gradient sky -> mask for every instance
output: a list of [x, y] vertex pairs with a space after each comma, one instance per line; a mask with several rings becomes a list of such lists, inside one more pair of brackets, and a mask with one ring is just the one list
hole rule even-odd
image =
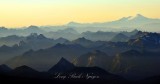
[[160, 18], [160, 0], [0, 0], [0, 26], [13, 27], [19, 27], [33, 25], [39, 25], [37, 26], [46, 25], [59, 25], [66, 24], [71, 21], [79, 22], [81, 23], [100, 22], [110, 21], [118, 19], [125, 16], [134, 16], [139, 13], [145, 16], [153, 18]]

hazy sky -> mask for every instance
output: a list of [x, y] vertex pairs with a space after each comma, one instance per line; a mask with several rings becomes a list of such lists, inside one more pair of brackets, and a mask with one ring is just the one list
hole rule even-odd
[[37, 26], [44, 25], [59, 25], [66, 24], [71, 21], [80, 22], [80, 23], [97, 22], [102, 22], [115, 20], [125, 16], [134, 16], [139, 13], [145, 16], [153, 18], [160, 18], [160, 0], [0, 0], [0, 26], [13, 27], [17, 27], [33, 25], [39, 25]]

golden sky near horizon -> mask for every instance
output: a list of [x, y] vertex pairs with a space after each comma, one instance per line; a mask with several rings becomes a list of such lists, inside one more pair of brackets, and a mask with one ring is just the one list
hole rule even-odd
[[13, 27], [19, 27], [33, 25], [39, 25], [37, 26], [46, 25], [62, 25], [72, 21], [83, 23], [99, 22], [103, 22], [115, 20], [126, 16], [134, 16], [137, 14], [141, 14], [148, 17], [155, 18], [160, 18], [160, 10], [159, 12], [160, 4], [160, 0], [0, 0], [0, 26]]

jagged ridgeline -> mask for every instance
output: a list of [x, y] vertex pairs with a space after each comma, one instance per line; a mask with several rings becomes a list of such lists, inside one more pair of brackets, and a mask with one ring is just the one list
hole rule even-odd
[[[10, 29], [3, 27], [0, 28], [0, 64], [2, 64], [0, 67], [0, 73], [2, 74], [2, 78], [6, 79], [12, 77], [20, 78], [24, 78], [39, 79], [45, 79], [51, 81], [55, 81], [54, 77], [57, 77], [57, 73], [63, 73], [59, 75], [69, 76], [71, 74], [76, 73], [78, 74], [85, 73], [81, 75], [85, 77], [88, 73], [92, 73], [89, 75], [95, 75], [95, 79], [100, 75], [100, 79], [104, 79], [103, 81], [112, 82], [116, 82], [112, 80], [116, 80], [120, 83], [131, 82], [127, 80], [133, 80], [137, 82], [144, 82], [151, 81], [153, 82], [157, 79], [159, 79], [160, 71], [160, 35], [159, 31], [153, 32], [155, 30], [160, 27], [159, 25], [160, 21], [159, 19], [154, 19], [148, 18], [139, 14], [135, 17], [125, 17], [121, 19], [116, 21], [103, 23], [83, 24], [72, 22], [66, 25], [62, 26], [44, 26], [38, 27], [33, 25], [25, 28], [15, 29]], [[67, 78], [68, 81], [73, 79]], [[82, 76], [81, 80], [84, 79]], [[107, 30], [112, 29], [114, 30]]]
[[[77, 66], [82, 67], [92, 67], [96, 66], [104, 69], [112, 73], [123, 76], [124, 77], [130, 79], [141, 79], [159, 74], [159, 62], [160, 56], [159, 58], [160, 52], [159, 54], [160, 48], [160, 34], [158, 33], [146, 32], [135, 30], [131, 32], [125, 32], [117, 33], [113, 38], [114, 41], [96, 41], [90, 40], [84, 37], [81, 37], [71, 41], [64, 38], [54, 39], [48, 38], [41, 34], [32, 33], [31, 35], [22, 38], [24, 39], [19, 42], [19, 43], [12, 46], [10, 46], [4, 45], [0, 47], [1, 61], [2, 59], [1, 64], [6, 64], [12, 68], [21, 67], [19, 66], [26, 65], [36, 69], [40, 71], [45, 71], [52, 67], [55, 64], [63, 57], [73, 63]], [[128, 33], [133, 33], [134, 32], [135, 33], [131, 35]], [[117, 39], [117, 41], [114, 40], [115, 39]]]
[[[141, 80], [134, 81], [132, 80], [128, 80], [123, 77], [122, 76], [113, 74], [101, 68], [97, 67], [82, 67], [76, 66], [72, 63], [71, 63], [64, 58], [61, 58], [58, 62], [49, 69], [47, 71], [43, 71], [43, 72], [37, 70], [25, 65], [20, 66], [13, 69], [4, 64], [2, 65], [0, 65], [0, 78], [1, 82], [6, 83], [35, 83], [46, 84], [57, 83], [69, 83], [73, 84], [78, 83], [78, 84], [85, 83], [89, 83], [93, 84], [94, 83], [99, 84], [97, 83], [106, 84], [129, 84], [133, 83], [132, 84], [150, 83], [159, 83], [159, 81], [158, 81], [160, 77], [159, 76], [155, 76]], [[95, 51], [91, 53], [94, 54], [104, 55], [105, 54], [99, 51]], [[131, 50], [133, 51], [129, 51], [129, 53], [138, 53], [137, 51]], [[90, 52], [89, 54], [91, 54]]]
[[[40, 83], [40, 84], [44, 82], [45, 83], [67, 83], [65, 82], [72, 83], [86, 83], [84, 82], [93, 83], [111, 83], [109, 84], [116, 83], [129, 83], [129, 81], [128, 81], [122, 77], [117, 75], [112, 74], [108, 72], [101, 68], [97, 67], [78, 67], [68, 61], [64, 58], [61, 58], [58, 63], [51, 67], [48, 71], [42, 72], [41, 72], [30, 67], [25, 65], [14, 68], [15, 69], [10, 68], [6, 65], [0, 65], [0, 78], [2, 81], [0, 82], [11, 83], [9, 82], [16, 83]], [[5, 81], [5, 80], [9, 80], [10, 81]]]

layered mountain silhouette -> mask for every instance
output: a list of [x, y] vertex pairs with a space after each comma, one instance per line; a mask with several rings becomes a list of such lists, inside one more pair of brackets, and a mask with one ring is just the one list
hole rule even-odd
[[[113, 21], [109, 22], [97, 23], [84, 23], [70, 22], [69, 24], [61, 26], [42, 26], [40, 27], [32, 25], [28, 27], [22, 28], [11, 29], [3, 27], [0, 27], [0, 36], [3, 37], [9, 36], [12, 35], [23, 36], [27, 36], [31, 34], [32, 33], [43, 34], [47, 37], [56, 39], [61, 37], [66, 38], [69, 40], [73, 40], [81, 37], [85, 37], [78, 33], [81, 32], [85, 32], [90, 31], [94, 32], [103, 31], [111, 31], [118, 32], [123, 30], [124, 31], [130, 31], [136, 29], [140, 30], [145, 31], [160, 32], [158, 31], [157, 31], [159, 27], [160, 23], [160, 19], [155, 19], [146, 17], [140, 14], [138, 14], [134, 17], [130, 16], [128, 17], [124, 17], [118, 20]], [[94, 39], [92, 38], [92, 40], [96, 40]]]
[[[75, 66], [64, 58], [61, 58], [58, 63], [53, 66], [52, 68], [45, 72], [40, 72], [32, 68], [25, 65], [18, 67], [14, 69], [10, 69], [8, 66], [4, 65], [0, 65], [0, 69], [1, 73], [4, 73], [4, 72], [1, 71], [5, 71], [5, 73], [6, 74], [0, 74], [0, 81], [2, 78], [2, 81], [0, 82], [11, 83], [9, 82], [16, 83], [41, 83], [39, 84], [48, 83], [46, 84], [55, 83], [87, 83], [85, 82], [92, 83], [99, 83], [106, 84], [104, 83], [111, 84], [126, 84], [130, 83], [134, 84], [149, 83], [155, 83], [159, 82], [159, 76], [148, 77], [148, 78], [136, 81], [131, 81], [127, 80], [122, 77], [121, 76], [110, 73], [103, 69], [98, 67], [79, 67]], [[130, 50], [132, 51], [128, 51], [121, 54], [125, 55], [127, 52], [127, 56], [129, 53], [132, 54], [134, 53], [134, 55], [139, 52], [134, 50]], [[67, 77], [65, 78], [61, 78], [60, 76]], [[58, 70], [58, 74], [57, 72]], [[9, 81], [6, 81], [7, 80]]]
[[[52, 65], [52, 64], [56, 64], [61, 57], [63, 57], [70, 61], [76, 62], [80, 63], [77, 65], [90, 66], [94, 66], [92, 65], [98, 66], [107, 70], [112, 70], [112, 68], [109, 69], [112, 65], [114, 57], [116, 58], [116, 55], [130, 50], [135, 50], [141, 53], [143, 53], [136, 56], [141, 58], [143, 55], [149, 57], [152, 55], [156, 56], [160, 55], [158, 53], [160, 49], [159, 46], [160, 46], [159, 41], [159, 35], [158, 33], [154, 33], [138, 31], [138, 32], [135, 30], [137, 33], [133, 35], [130, 35], [130, 37], [124, 35], [124, 32], [116, 35], [121, 36], [122, 34], [122, 38], [118, 39], [117, 42], [101, 41], [92, 41], [85, 38], [79, 38], [75, 40], [71, 41], [69, 41], [63, 38], [55, 39], [57, 40], [47, 38], [41, 34], [40, 35], [36, 34], [32, 34], [28, 36], [26, 40], [20, 42], [19, 45], [16, 45], [12, 47], [4, 46], [0, 47], [0, 50], [2, 54], [2, 58], [8, 57], [4, 60], [8, 59], [10, 59], [4, 62], [12, 67], [16, 67], [24, 65], [30, 66], [35, 68], [36, 69], [41, 70], [45, 70], [49, 69]], [[123, 36], [128, 37], [129, 40], [125, 42], [118, 42], [123, 38], [124, 40]], [[131, 53], [127, 54], [130, 56], [134, 55], [134, 53], [130, 54]], [[47, 66], [42, 66], [42, 65], [46, 65]], [[94, 51], [94, 53], [90, 51]], [[99, 50], [97, 51], [94, 50]], [[55, 60], [50, 60], [53, 59]]]
[[160, 65], [160, 34], [158, 30], [160, 26], [160, 19], [149, 18], [144, 16], [138, 13], [135, 17], [130, 16], [128, 17], [124, 17], [114, 21], [99, 23], [85, 23], [71, 22], [65, 25], [59, 26], [36, 26], [32, 25], [27, 27], [19, 28], [12, 28], [0, 27], [0, 78], [1, 82], [21, 83], [24, 82], [28, 84], [33, 83], [39, 84], [43, 83], [47, 84], [50, 83], [52, 84], [57, 82], [62, 83], [70, 83], [70, 82], [74, 84], [78, 82], [80, 84], [84, 83], [115, 84], [141, 84], [145, 83], [154, 84], [157, 82], [159, 83]]
[[[14, 82], [18, 83], [22, 83], [26, 82], [31, 83], [40, 83], [40, 84], [44, 82], [45, 83], [56, 83], [54, 82], [63, 83], [67, 83], [65, 82], [72, 83], [80, 83], [84, 82], [93, 83], [106, 83], [106, 82], [110, 84], [115, 83], [128, 83], [128, 81], [122, 77], [117, 75], [112, 74], [98, 67], [77, 67], [75, 66], [71, 63], [65, 59], [63, 58], [61, 58], [59, 62], [46, 72], [41, 72], [37, 71], [30, 67], [24, 65], [16, 68], [12, 70], [5, 75], [1, 75], [0, 73], [0, 79], [7, 80], [11, 80], [6, 82], [8, 83], [12, 81], [12, 83]], [[60, 74], [67, 77], [68, 78], [61, 79], [63, 78], [57, 78], [59, 75]], [[7, 68], [8, 71], [8, 67], [3, 65], [0, 68], [0, 70], [3, 70]], [[58, 71], [63, 72], [63, 74], [59, 73], [58, 75], [52, 73], [56, 73]], [[75, 78], [76, 76], [79, 78]], [[80, 76], [78, 77], [77, 75], [78, 75]], [[77, 81], [74, 81], [75, 80]]]
[[[6, 42], [4, 44], [6, 44], [6, 45], [2, 45], [2, 46], [0, 48], [0, 63], [2, 63], [7, 60], [14, 57], [22, 54], [27, 51], [31, 49], [34, 50], [36, 50], [48, 48], [55, 45], [60, 42], [60, 41], [52, 39], [46, 38], [44, 35], [40, 34], [39, 35], [36, 33], [31, 33], [30, 35], [26, 37], [22, 37], [16, 36], [15, 35], [1, 38], [0, 42], [2, 42], [2, 44], [3, 44], [3, 40], [4, 41]], [[8, 46], [11, 45], [13, 46]], [[63, 43], [62, 41], [61, 43]]]
[[[129, 28], [139, 28], [139, 29], [149, 31], [156, 31], [158, 27], [154, 26], [154, 24], [158, 24], [160, 23], [160, 19], [154, 19], [146, 17], [140, 14], [138, 14], [134, 17], [130, 16], [128, 17], [124, 17], [118, 20], [113, 21], [109, 22], [99, 23], [83, 23], [85, 24], [75, 22], [71, 22], [67, 24], [67, 26], [74, 27], [79, 28], [77, 27], [81, 28], [92, 27], [97, 27], [103, 29], [102, 27], [104, 27], [108, 29], [107, 27], [109, 27], [113, 29], [120, 28], [125, 29], [126, 26], [128, 29], [126, 30], [129, 30]], [[150, 25], [150, 26], [146, 28], [146, 25]]]
[[[135, 81], [136, 82], [146, 82], [146, 79], [153, 81], [160, 73], [159, 63], [160, 57], [160, 34], [156, 32], [150, 32], [139, 30], [145, 28], [142, 26], [148, 26], [152, 28], [152, 24], [154, 24], [153, 29], [159, 26], [159, 19], [153, 19], [145, 17], [139, 14], [135, 17], [125, 17], [119, 20], [114, 21], [110, 22], [102, 23], [81, 24], [73, 22], [67, 25], [60, 26], [54, 27], [50, 26], [49, 28], [45, 29], [43, 27], [31, 26], [21, 29], [10, 29], [3, 27], [0, 28], [0, 35], [2, 35], [0, 38], [0, 64], [7, 64], [5, 65], [0, 65], [0, 73], [4, 73], [0, 78], [8, 79], [12, 78], [19, 79], [25, 79], [29, 80], [34, 78], [37, 81], [36, 79], [44, 79], [48, 81], [58, 80], [60, 79], [54, 79], [54, 77], [61, 73], [60, 75], [72, 76], [77, 77], [82, 74], [83, 77], [79, 80], [84, 80], [87, 75], [95, 75], [96, 79], [99, 76], [106, 81], [108, 81], [114, 79], [120, 81], [127, 81], [123, 78], [134, 80], [144, 79], [145, 80]], [[115, 31], [104, 31], [103, 28], [108, 29], [112, 29], [113, 27]], [[70, 79], [67, 78], [69, 81], [75, 78]], [[131, 30], [133, 31], [127, 31], [127, 29]], [[60, 29], [54, 29], [55, 27]], [[122, 31], [118, 31], [119, 28]], [[81, 29], [84, 32], [80, 32]], [[77, 72], [79, 74], [73, 74]], [[91, 31], [86, 31], [89, 29]], [[145, 30], [150, 30], [149, 28]], [[5, 66], [8, 65], [9, 67]], [[12, 69], [8, 68], [11, 67]]]
[[45, 70], [51, 67], [52, 65], [57, 63], [60, 58], [61, 60], [61, 57], [67, 58], [67, 60], [71, 61], [76, 58], [82, 54], [87, 52], [89, 50], [84, 47], [80, 45], [76, 44], [71, 44], [65, 45], [67, 44], [61, 44], [59, 43], [52, 47], [45, 49], [41, 49], [37, 51], [29, 51], [21, 55], [15, 57], [11, 59], [6, 62], [8, 64], [12, 67], [15, 67], [23, 65], [31, 66], [36, 68], [37, 69], [41, 70]]

